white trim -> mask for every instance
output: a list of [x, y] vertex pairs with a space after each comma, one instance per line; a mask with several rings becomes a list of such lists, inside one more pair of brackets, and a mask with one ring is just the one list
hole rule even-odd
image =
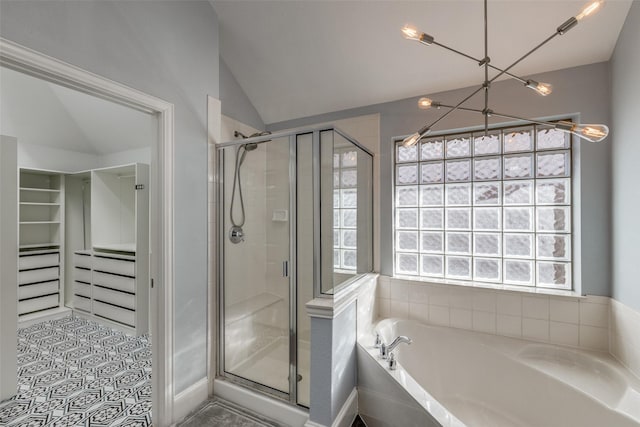
[[[332, 423], [330, 427], [348, 427], [352, 425], [354, 420], [358, 413], [358, 398], [357, 388], [354, 387], [335, 419]], [[322, 424], [309, 420], [305, 423], [304, 427], [327, 427]]]
[[151, 257], [152, 275], [155, 281], [155, 286], [151, 291], [151, 327], [154, 337], [152, 341], [153, 362], [152, 393], [154, 426], [162, 427], [172, 423], [173, 389], [173, 344], [174, 240], [174, 110], [173, 104], [100, 76], [0, 37], [0, 61], [2, 65], [95, 96], [111, 100], [146, 112], [157, 113], [160, 126], [157, 146], [153, 146], [155, 164], [151, 197], [154, 203], [150, 209], [158, 214], [152, 216], [151, 232], [154, 249]]
[[221, 379], [214, 379], [214, 387], [216, 396], [224, 399], [279, 422], [292, 427], [303, 427], [308, 420], [308, 412], [299, 407], [280, 400], [275, 399], [254, 391]]
[[347, 427], [351, 426], [358, 412], [358, 398], [357, 388], [354, 388], [345, 402], [342, 407], [332, 424], [332, 427]]
[[377, 280], [379, 273], [367, 273], [358, 278], [346, 287], [342, 288], [331, 298], [316, 298], [306, 303], [306, 309], [309, 316], [317, 318], [332, 319], [336, 317], [356, 300], [359, 294], [361, 285], [371, 280]]
[[208, 399], [208, 378], [205, 377], [181, 392], [175, 396], [173, 407], [174, 423], [176, 424], [183, 420], [188, 415], [203, 402]]

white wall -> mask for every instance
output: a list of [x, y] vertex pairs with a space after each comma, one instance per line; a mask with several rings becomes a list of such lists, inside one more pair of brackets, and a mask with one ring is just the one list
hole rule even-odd
[[25, 144], [18, 141], [18, 167], [25, 168], [42, 169], [55, 171], [70, 172], [76, 172], [93, 169], [101, 167], [101, 161], [100, 156], [96, 155], [61, 149], [40, 145]]
[[638, 130], [638, 120], [640, 116], [640, 56], [638, 50], [640, 43], [640, 2], [636, 1], [632, 5], [621, 33], [611, 60], [611, 97], [612, 137], [608, 139], [613, 151], [612, 160], [612, 230], [613, 234], [612, 255], [613, 272], [612, 285], [612, 297], [640, 312], [640, 265], [638, 261], [640, 252], [640, 224], [638, 220], [640, 213], [640, 151], [640, 142]]
[[18, 220], [17, 213], [18, 194], [17, 189], [17, 179], [18, 175], [16, 166], [17, 152], [17, 144], [15, 138], [0, 135], [0, 402], [15, 395], [17, 388], [17, 353], [16, 349], [17, 335], [17, 321], [18, 259], [17, 255], [18, 237], [16, 226]]

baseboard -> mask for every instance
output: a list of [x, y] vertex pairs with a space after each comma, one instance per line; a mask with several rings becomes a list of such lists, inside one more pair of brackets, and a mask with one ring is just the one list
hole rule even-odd
[[355, 418], [358, 412], [357, 388], [354, 388], [345, 402], [342, 407], [331, 427], [349, 427], [352, 425]]
[[[343, 405], [335, 419], [331, 425], [331, 427], [350, 427], [358, 413], [358, 409], [357, 388], [354, 388]], [[305, 427], [328, 427], [310, 420], [305, 423]]]
[[208, 399], [208, 387], [209, 383], [208, 378], [203, 378], [177, 395], [175, 396], [173, 406], [173, 422], [177, 423], [181, 421], [202, 403]]
[[62, 306], [54, 309], [34, 313], [26, 315], [20, 317], [18, 321], [18, 328], [22, 328], [34, 325], [34, 324], [46, 321], [54, 320], [70, 316], [72, 315], [72, 310], [66, 307]]

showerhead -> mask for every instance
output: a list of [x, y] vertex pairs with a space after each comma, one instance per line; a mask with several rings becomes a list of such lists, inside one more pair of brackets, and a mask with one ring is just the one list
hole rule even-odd
[[251, 151], [255, 150], [258, 146], [258, 144], [256, 143], [247, 143], [249, 144], [244, 144], [243, 146], [246, 152], [247, 151]]

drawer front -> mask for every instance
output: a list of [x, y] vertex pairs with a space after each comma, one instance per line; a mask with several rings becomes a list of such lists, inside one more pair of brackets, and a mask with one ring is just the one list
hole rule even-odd
[[118, 291], [104, 288], [98, 286], [94, 286], [93, 291], [93, 299], [99, 301], [105, 302], [133, 310], [135, 309], [135, 295], [130, 294], [123, 292]]
[[45, 282], [36, 284], [19, 286], [18, 289], [18, 298], [19, 300], [53, 294], [59, 292], [59, 281], [55, 281]]
[[45, 254], [35, 255], [24, 255], [19, 257], [19, 270], [35, 269], [47, 267], [53, 267], [59, 265], [59, 255], [56, 251], [56, 253]]
[[73, 287], [74, 295], [78, 295], [83, 296], [89, 298], [91, 298], [91, 285], [79, 282], [74, 282]]
[[73, 300], [73, 305], [74, 309], [80, 310], [88, 312], [91, 312], [91, 300], [88, 298], [84, 298], [78, 295], [74, 295]]
[[131, 293], [135, 293], [135, 279], [127, 277], [120, 276], [94, 271], [93, 274], [93, 283], [102, 286]]
[[127, 309], [116, 307], [112, 305], [102, 303], [94, 300], [93, 305], [93, 314], [127, 325], [134, 327], [135, 325], [135, 312]]
[[23, 271], [19, 272], [19, 284], [26, 284], [40, 282], [59, 280], [59, 267], [51, 267], [42, 269]]
[[73, 277], [74, 280], [89, 283], [91, 283], [92, 279], [92, 274], [91, 270], [84, 269], [80, 268], [74, 268]]
[[76, 267], [80, 267], [90, 269], [92, 268], [92, 258], [90, 255], [86, 255], [74, 254], [74, 266]]
[[21, 315], [33, 312], [51, 308], [58, 307], [58, 303], [59, 299], [58, 294], [46, 296], [43, 297], [30, 299], [18, 302], [18, 314]]
[[135, 277], [135, 261], [124, 260], [97, 256], [94, 256], [93, 269], [99, 271], [128, 276]]

